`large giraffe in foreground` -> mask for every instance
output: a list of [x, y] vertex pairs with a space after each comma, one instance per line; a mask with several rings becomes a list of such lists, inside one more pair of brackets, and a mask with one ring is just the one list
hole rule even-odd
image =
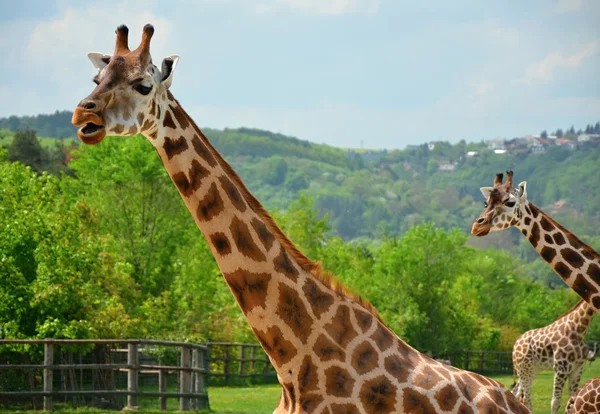
[[595, 378], [588, 381], [578, 390], [571, 396], [566, 405], [565, 414], [581, 414], [600, 413], [600, 378]]
[[504, 386], [482, 376], [444, 365], [423, 355], [398, 338], [383, 322], [371, 305], [345, 290], [298, 250], [282, 232], [264, 208], [247, 189], [239, 177], [215, 149], [169, 91], [178, 57], [174, 55], [166, 58], [159, 69], [152, 64], [149, 47], [154, 28], [146, 24], [140, 46], [131, 52], [127, 43], [128, 29], [122, 25], [117, 30], [116, 46], [113, 56], [92, 53], [88, 55], [99, 72], [94, 80], [98, 86], [74, 110], [73, 124], [81, 127], [77, 134], [84, 143], [98, 144], [106, 134], [126, 136], [142, 133], [153, 144], [189, 210], [206, 239], [227, 282], [247, 320], [272, 362], [283, 390], [275, 413], [484, 413], [524, 413], [528, 412]]
[[590, 350], [585, 341], [585, 335], [596, 312], [587, 302], [580, 300], [573, 308], [549, 325], [544, 327], [527, 331], [516, 340], [512, 350], [513, 368], [519, 379], [513, 392], [531, 411], [531, 393], [532, 381], [541, 370], [551, 369], [555, 371], [551, 406], [552, 414], [556, 414], [559, 408], [565, 383], [569, 379], [569, 396], [577, 390], [585, 362], [593, 360], [596, 352]]
[[513, 226], [519, 229], [541, 256], [566, 283], [570, 287], [596, 310], [600, 312], [600, 255], [593, 249], [584, 243], [532, 203], [527, 200], [526, 181], [521, 182], [517, 188], [513, 187], [513, 171], [507, 171], [507, 181], [503, 183], [503, 174], [497, 174], [492, 187], [484, 187], [480, 189], [486, 201], [484, 211], [472, 226], [472, 234], [476, 236], [484, 236], [493, 231], [500, 231]]

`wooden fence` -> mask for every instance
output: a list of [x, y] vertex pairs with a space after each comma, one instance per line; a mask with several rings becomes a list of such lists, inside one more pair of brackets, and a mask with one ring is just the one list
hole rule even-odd
[[[0, 356], [0, 399], [6, 404], [20, 400], [33, 401], [34, 409], [36, 400], [43, 399], [43, 410], [53, 410], [53, 399], [86, 398], [103, 398], [105, 403], [113, 402], [126, 397], [126, 408], [131, 409], [138, 407], [139, 397], [158, 397], [160, 409], [166, 410], [168, 398], [179, 398], [179, 410], [209, 409], [208, 397], [205, 388], [205, 381], [208, 346], [178, 342], [143, 340], [70, 340], [48, 339], [43, 340], [0, 340]], [[158, 390], [140, 390], [140, 380], [149, 376], [154, 377]], [[167, 379], [169, 374], [176, 374], [176, 391], [168, 391]], [[25, 363], [11, 364], [17, 357], [25, 358]], [[126, 381], [121, 381], [123, 387], [118, 387], [118, 377], [126, 375]], [[169, 365], [162, 364], [161, 359], [179, 363]], [[82, 363], [84, 358], [93, 362]], [[101, 356], [95, 360], [89, 356]], [[38, 348], [43, 345], [43, 352]], [[54, 374], [59, 371], [59, 378]], [[115, 360], [127, 358], [120, 362]], [[88, 371], [96, 374], [90, 376]]]
[[228, 343], [220, 342], [211, 342], [206, 344], [209, 350], [209, 382], [211, 386], [222, 385], [228, 386], [233, 385], [251, 385], [267, 383], [277, 383], [276, 373], [270, 362], [269, 358], [259, 344]]

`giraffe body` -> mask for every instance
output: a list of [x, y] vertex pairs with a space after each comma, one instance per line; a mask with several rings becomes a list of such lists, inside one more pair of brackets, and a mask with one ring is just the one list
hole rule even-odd
[[585, 334], [595, 314], [594, 309], [582, 299], [575, 307], [548, 326], [528, 331], [517, 339], [513, 347], [513, 368], [519, 379], [513, 392], [531, 411], [531, 385], [536, 376], [540, 371], [552, 369], [555, 373], [551, 408], [553, 414], [558, 412], [564, 386], [567, 380], [569, 381], [569, 392], [571, 396], [578, 387], [579, 382], [585, 362], [594, 358], [594, 354], [585, 343]]
[[566, 405], [565, 414], [581, 414], [600, 413], [600, 378], [595, 378], [588, 381], [578, 390], [572, 395]]
[[98, 85], [89, 97], [83, 100], [74, 112], [73, 123], [82, 126], [77, 135], [89, 144], [99, 143], [107, 132], [113, 135], [144, 134], [154, 146], [208, 244], [226, 281], [253, 331], [272, 362], [283, 391], [275, 413], [398, 413], [403, 412], [474, 413], [478, 412], [523, 413], [528, 412], [504, 386], [482, 376], [444, 365], [425, 356], [406, 344], [385, 325], [371, 305], [349, 292], [300, 252], [285, 235], [227, 162], [223, 159], [169, 91], [173, 71], [178, 57], [167, 57], [159, 70], [144, 53], [153, 31], [147, 24], [141, 46], [131, 53], [127, 46], [127, 30], [123, 25], [117, 31], [117, 44], [114, 55], [91, 54], [90, 58], [100, 71], [95, 80]]
[[504, 174], [497, 174], [493, 187], [482, 187], [481, 192], [486, 200], [485, 210], [472, 226], [472, 234], [476, 236], [484, 236], [493, 231], [499, 231], [515, 226], [527, 238], [542, 258], [546, 261], [565, 283], [598, 312], [600, 312], [600, 255], [592, 248], [581, 241], [577, 236], [570, 232], [533, 204], [527, 200], [526, 182], [521, 182], [517, 188], [513, 188], [512, 171], [508, 171], [506, 183], [502, 182]]

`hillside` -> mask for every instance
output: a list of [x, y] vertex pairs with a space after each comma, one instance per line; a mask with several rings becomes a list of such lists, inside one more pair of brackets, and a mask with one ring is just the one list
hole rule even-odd
[[[401, 150], [385, 151], [353, 151], [312, 143], [295, 138], [256, 129], [241, 128], [220, 130], [204, 129], [210, 140], [239, 173], [250, 188], [268, 208], [283, 211], [302, 193], [313, 199], [320, 214], [328, 216], [332, 232], [346, 240], [368, 240], [401, 235], [417, 223], [432, 221], [438, 226], [447, 229], [458, 227], [466, 233], [483, 208], [483, 200], [479, 192], [479, 187], [491, 185], [495, 173], [513, 169], [517, 181], [527, 180], [530, 201], [551, 213], [562, 223], [593, 245], [600, 247], [600, 218], [597, 207], [600, 203], [600, 192], [588, 190], [600, 187], [600, 146], [596, 141], [578, 142], [576, 136], [569, 141], [572, 145], [540, 145], [540, 137], [514, 139], [503, 143], [505, 149], [498, 151], [498, 140], [488, 143], [461, 143], [434, 142]], [[482, 247], [501, 247], [532, 261], [538, 256], [517, 231], [511, 231], [481, 239], [471, 238], [469, 243]], [[60, 123], [70, 118], [67, 113], [56, 113], [55, 130], [63, 128]], [[39, 116], [20, 119], [22, 123], [45, 119]], [[527, 139], [534, 140], [527, 151]], [[553, 278], [549, 272], [545, 277]]]

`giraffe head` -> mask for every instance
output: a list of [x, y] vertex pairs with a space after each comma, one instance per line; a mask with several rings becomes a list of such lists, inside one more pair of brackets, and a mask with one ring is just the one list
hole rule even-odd
[[524, 206], [527, 201], [526, 182], [522, 181], [516, 189], [513, 185], [513, 171], [507, 171], [507, 180], [503, 184], [503, 174], [501, 173], [496, 175], [493, 187], [482, 187], [480, 189], [485, 199], [485, 210], [475, 222], [472, 227], [471, 233], [476, 236], [485, 236], [490, 232], [502, 230], [519, 224], [523, 214], [523, 210]]
[[156, 100], [166, 96], [166, 92], [172, 82], [173, 73], [179, 57], [175, 55], [168, 56], [163, 61], [159, 70], [153, 63], [150, 53], [150, 41], [154, 32], [153, 26], [147, 23], [144, 27], [141, 42], [137, 49], [130, 51], [128, 45], [128, 28], [123, 24], [116, 29], [116, 45], [112, 56], [99, 53], [89, 53], [88, 56], [92, 63], [99, 71], [93, 79], [97, 86], [90, 95], [81, 101], [75, 109], [72, 120], [73, 125], [80, 127], [76, 135], [85, 143], [97, 145], [106, 135], [127, 136], [150, 132], [156, 128], [156, 118], [161, 117]]

